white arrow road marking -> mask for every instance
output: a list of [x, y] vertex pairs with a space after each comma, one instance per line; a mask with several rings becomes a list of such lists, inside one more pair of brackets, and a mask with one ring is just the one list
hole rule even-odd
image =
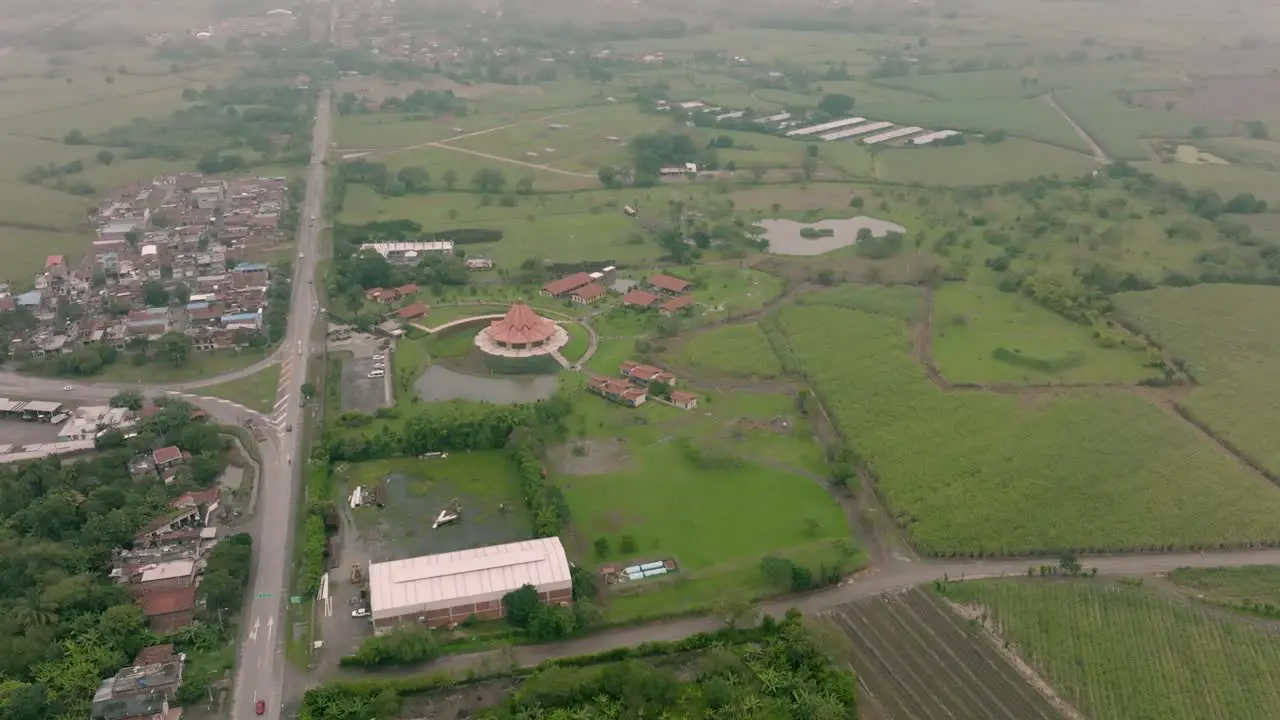
[[267, 625], [267, 633], [268, 643], [270, 643], [272, 636], [274, 621], [274, 617], [269, 617]]
[[257, 635], [260, 622], [260, 618], [255, 618], [254, 622], [249, 634], [249, 638], [251, 642], [256, 642]]

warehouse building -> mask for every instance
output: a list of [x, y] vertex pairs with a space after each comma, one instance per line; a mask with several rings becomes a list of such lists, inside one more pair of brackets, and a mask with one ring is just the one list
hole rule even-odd
[[381, 633], [405, 622], [423, 622], [432, 627], [445, 627], [462, 622], [472, 615], [481, 620], [497, 619], [504, 615], [503, 596], [527, 584], [536, 588], [544, 602], [566, 604], [572, 602], [572, 585], [569, 563], [559, 538], [551, 537], [393, 561], [369, 564], [370, 612], [375, 631]]

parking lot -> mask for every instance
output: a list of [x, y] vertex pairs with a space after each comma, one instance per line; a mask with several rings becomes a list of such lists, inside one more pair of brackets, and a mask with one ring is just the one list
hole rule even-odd
[[47, 423], [4, 418], [0, 420], [0, 444], [26, 445], [24, 444], [56, 442], [60, 426]]
[[[341, 403], [344, 411], [350, 410], [371, 414], [381, 408], [393, 405], [392, 377], [390, 355], [387, 348], [381, 346], [386, 340], [365, 334], [355, 333], [347, 337], [331, 335], [330, 350], [347, 352], [351, 356], [343, 361]], [[385, 370], [382, 377], [370, 378], [369, 374], [376, 369]], [[382, 360], [375, 359], [376, 354], [382, 356]], [[374, 368], [380, 362], [384, 368]]]

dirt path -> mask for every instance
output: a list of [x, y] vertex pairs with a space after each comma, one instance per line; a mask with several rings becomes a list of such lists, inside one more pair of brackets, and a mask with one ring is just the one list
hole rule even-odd
[[1051, 93], [1043, 96], [1049, 105], [1055, 109], [1072, 127], [1078, 136], [1084, 141], [1100, 164], [1107, 165], [1113, 161], [1097, 141], [1065, 111], [1056, 100]]
[[453, 151], [528, 168], [577, 178], [596, 179], [596, 174], [575, 172], [553, 167], [548, 165], [531, 163], [514, 159], [459, 147], [446, 144], [447, 141], [427, 143], [429, 147]]

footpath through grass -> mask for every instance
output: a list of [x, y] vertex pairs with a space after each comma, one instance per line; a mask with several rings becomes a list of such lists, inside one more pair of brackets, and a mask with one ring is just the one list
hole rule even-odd
[[1170, 600], [1140, 588], [1105, 585], [1096, 580], [1061, 581], [1024, 580], [966, 582], [946, 586], [946, 595], [955, 601], [978, 604], [989, 612], [1004, 638], [1083, 714], [1095, 720], [1202, 720], [1206, 718], [1230, 718], [1234, 720], [1271, 720], [1280, 716], [1280, 637], [1259, 626], [1207, 614], [1194, 606]]
[[777, 323], [793, 356], [787, 359], [809, 375], [837, 425], [874, 472], [894, 514], [921, 551], [938, 554], [1010, 554], [1052, 552], [1065, 548], [1097, 551], [1181, 547], [1217, 547], [1280, 540], [1280, 491], [1263, 478], [1250, 472], [1184, 422], [1133, 394], [1107, 391], [1084, 391], [1025, 399], [981, 392], [945, 392], [934, 386], [911, 356], [906, 326], [897, 319], [848, 310], [814, 306], [784, 308]]

